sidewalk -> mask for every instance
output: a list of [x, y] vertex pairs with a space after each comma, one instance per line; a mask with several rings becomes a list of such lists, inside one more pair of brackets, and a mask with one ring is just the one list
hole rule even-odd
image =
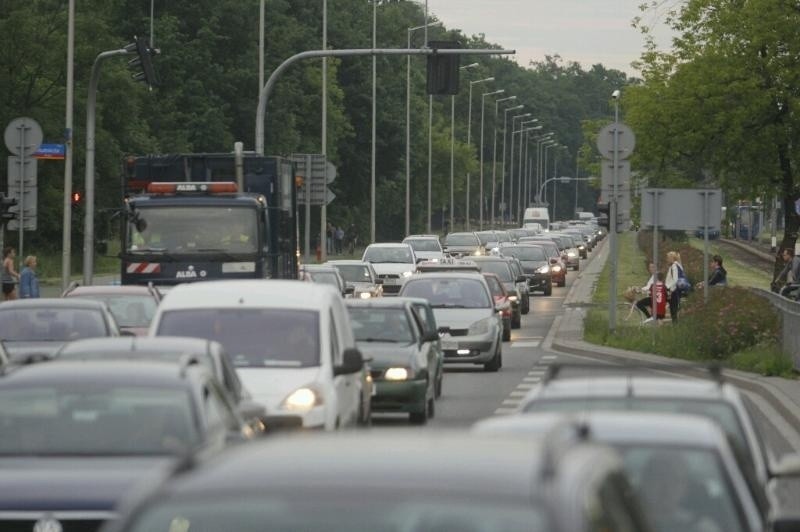
[[[581, 271], [578, 278], [565, 298], [565, 313], [555, 320], [545, 343], [545, 347], [563, 353], [606, 361], [621, 363], [639, 362], [661, 366], [673, 372], [690, 376], [699, 373], [694, 362], [596, 345], [583, 341], [584, 319], [591, 304], [595, 286], [608, 258], [608, 241], [604, 240], [603, 244], [596, 251], [585, 270]], [[791, 427], [797, 432], [800, 425], [800, 382], [776, 377], [766, 377], [752, 373], [733, 370], [724, 370], [725, 378], [736, 386], [761, 398], [781, 417], [781, 421]], [[791, 433], [784, 435], [796, 450], [800, 451], [800, 435]]]

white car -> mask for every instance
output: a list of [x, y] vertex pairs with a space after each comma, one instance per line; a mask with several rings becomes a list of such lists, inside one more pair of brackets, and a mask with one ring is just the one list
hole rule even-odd
[[362, 261], [371, 263], [383, 285], [383, 295], [396, 295], [400, 290], [405, 280], [415, 272], [417, 259], [415, 252], [409, 244], [399, 243], [379, 243], [369, 245], [364, 252]]
[[413, 249], [417, 259], [423, 259], [429, 261], [437, 262], [445, 258], [445, 257], [438, 235], [409, 235], [403, 241], [404, 244], [409, 244]]
[[264, 405], [267, 411], [266, 424], [268, 429], [286, 426], [331, 430], [357, 424], [363, 405], [362, 379], [363, 359], [356, 347], [348, 312], [340, 295], [331, 286], [297, 281], [261, 280], [234, 281], [227, 280], [177, 285], [162, 301], [149, 329], [150, 336], [171, 336], [198, 337], [220, 342], [230, 356], [242, 383], [255, 401]]

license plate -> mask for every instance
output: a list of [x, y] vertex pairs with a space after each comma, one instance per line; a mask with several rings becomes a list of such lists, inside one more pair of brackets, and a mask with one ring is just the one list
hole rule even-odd
[[442, 349], [445, 350], [451, 351], [452, 350], [457, 350], [458, 346], [457, 342], [449, 341], [442, 341]]
[[391, 278], [385, 278], [384, 281], [384, 285], [393, 285], [397, 284], [397, 279]]

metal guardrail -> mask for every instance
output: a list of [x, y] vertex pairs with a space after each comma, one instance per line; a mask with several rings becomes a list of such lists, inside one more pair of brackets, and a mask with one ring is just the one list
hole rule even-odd
[[754, 292], [768, 300], [781, 315], [782, 325], [782, 348], [784, 353], [792, 358], [795, 370], [800, 370], [800, 302], [791, 300], [769, 291], [761, 289], [753, 289]]

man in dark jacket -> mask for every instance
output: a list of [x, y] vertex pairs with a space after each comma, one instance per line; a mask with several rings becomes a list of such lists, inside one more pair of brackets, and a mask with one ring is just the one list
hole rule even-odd
[[776, 288], [780, 288], [780, 295], [790, 298], [796, 299], [800, 299], [800, 257], [795, 256], [794, 250], [787, 248], [782, 251], [782, 256], [785, 262], [784, 268], [772, 284], [773, 291], [777, 291]]
[[[727, 286], [727, 272], [723, 266], [723, 258], [719, 255], [713, 255], [710, 263], [711, 271], [707, 282], [708, 286]], [[697, 289], [702, 289], [704, 285], [703, 281], [697, 284]]]

